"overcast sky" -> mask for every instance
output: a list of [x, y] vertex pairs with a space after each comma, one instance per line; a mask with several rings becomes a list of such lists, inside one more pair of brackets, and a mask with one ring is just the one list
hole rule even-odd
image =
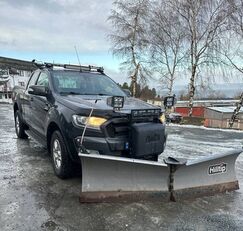
[[4, 56], [28, 60], [37, 59], [43, 61], [68, 62], [77, 63], [74, 46], [76, 45], [80, 56], [81, 64], [87, 64], [100, 65], [104, 66], [108, 73], [117, 81], [123, 82], [126, 78], [125, 73], [120, 73], [119, 68], [119, 60], [114, 58], [109, 50], [111, 44], [107, 41], [107, 37], [111, 29], [107, 19], [111, 9], [113, 0], [107, 0], [103, 1], [95, 0], [90, 1], [84, 0], [0, 0], [0, 56]]
[[[107, 20], [111, 10], [113, 0], [106, 0], [102, 1], [96, 0], [89, 1], [85, 0], [0, 0], [0, 56], [12, 57], [13, 58], [28, 60], [36, 59], [42, 61], [69, 63], [78, 63], [74, 47], [76, 46], [79, 54], [81, 63], [83, 64], [100, 65], [105, 67], [106, 73], [116, 81], [121, 83], [128, 81], [126, 73], [120, 71], [119, 66], [120, 60], [113, 58], [110, 49], [111, 45], [107, 39], [107, 35], [111, 32], [111, 27]], [[182, 74], [177, 80], [177, 84], [186, 84], [189, 82], [184, 79]], [[158, 89], [158, 83], [154, 81], [149, 83]], [[237, 78], [231, 78], [232, 81], [238, 82]]]

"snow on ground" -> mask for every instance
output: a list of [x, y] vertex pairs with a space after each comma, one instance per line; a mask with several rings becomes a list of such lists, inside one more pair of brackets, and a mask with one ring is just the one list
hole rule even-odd
[[241, 130], [229, 129], [213, 128], [209, 128], [204, 126], [190, 125], [172, 124], [168, 124], [167, 127], [178, 127], [183, 128], [183, 127], [187, 128], [191, 128], [202, 129], [216, 131], [220, 131], [232, 133], [243, 133], [243, 131]]
[[[55, 177], [47, 151], [31, 140], [19, 140], [15, 136], [12, 105], [0, 105], [0, 186], [0, 217], [1, 231], [16, 230], [22, 231], [31, 230], [95, 230], [119, 231], [128, 230], [135, 231], [144, 230], [148, 231], [161, 230], [177, 231], [182, 230], [243, 230], [243, 154], [237, 159], [236, 168], [241, 190], [234, 192], [173, 203], [159, 201], [155, 203], [144, 202], [134, 203], [79, 204], [78, 200], [81, 184], [81, 176], [67, 180], [61, 180]], [[184, 126], [171, 125], [167, 127], [168, 137], [166, 151], [161, 155], [160, 159], [166, 156], [172, 156], [185, 157], [189, 159], [195, 159], [201, 156], [206, 156], [216, 152], [223, 152], [241, 147], [243, 140], [243, 132], [218, 129], [207, 129], [195, 126]]]
[[199, 157], [206, 156], [214, 153], [225, 152], [235, 149], [239, 149], [243, 147], [243, 132], [235, 130], [214, 129], [189, 125], [170, 125], [166, 127], [168, 135], [166, 149], [159, 159], [169, 156], [173, 156], [185, 158], [190, 159], [195, 159]]

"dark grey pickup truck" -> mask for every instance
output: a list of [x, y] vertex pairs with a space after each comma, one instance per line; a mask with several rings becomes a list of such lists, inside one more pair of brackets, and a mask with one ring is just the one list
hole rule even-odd
[[33, 72], [30, 78], [26, 89], [15, 88], [13, 94], [13, 103], [16, 133], [19, 138], [26, 138], [29, 136], [46, 146], [52, 158], [53, 167], [57, 176], [61, 178], [71, 177], [75, 164], [79, 162], [78, 152], [92, 153], [142, 159], [157, 160], [159, 155], [163, 152], [165, 144], [165, 129], [164, 125], [161, 121], [161, 109], [129, 96], [112, 80], [105, 74], [102, 68], [90, 66], [85, 66], [58, 64], [46, 64], [39, 65], [37, 70]]

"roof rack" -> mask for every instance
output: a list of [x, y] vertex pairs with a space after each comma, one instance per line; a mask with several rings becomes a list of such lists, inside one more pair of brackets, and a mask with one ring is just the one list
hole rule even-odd
[[43, 62], [45, 63], [36, 62], [36, 60], [32, 60], [32, 61], [37, 67], [41, 69], [44, 68], [49, 68], [60, 67], [71, 70], [77, 70], [81, 72], [83, 71], [98, 72], [102, 74], [104, 74], [104, 69], [103, 67], [99, 67], [90, 65], [86, 66], [77, 65], [69, 64], [63, 64], [51, 63]]

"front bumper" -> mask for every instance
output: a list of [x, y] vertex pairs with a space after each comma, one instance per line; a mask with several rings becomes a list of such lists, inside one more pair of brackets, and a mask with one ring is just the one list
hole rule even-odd
[[[97, 151], [101, 154], [111, 155], [120, 156], [122, 152], [125, 152], [129, 150], [129, 143], [127, 138], [125, 137], [108, 138], [102, 137], [91, 137], [85, 136], [84, 139], [83, 144], [85, 148], [89, 150], [93, 150]], [[79, 136], [75, 138], [76, 147], [79, 148], [80, 146], [81, 136]]]

